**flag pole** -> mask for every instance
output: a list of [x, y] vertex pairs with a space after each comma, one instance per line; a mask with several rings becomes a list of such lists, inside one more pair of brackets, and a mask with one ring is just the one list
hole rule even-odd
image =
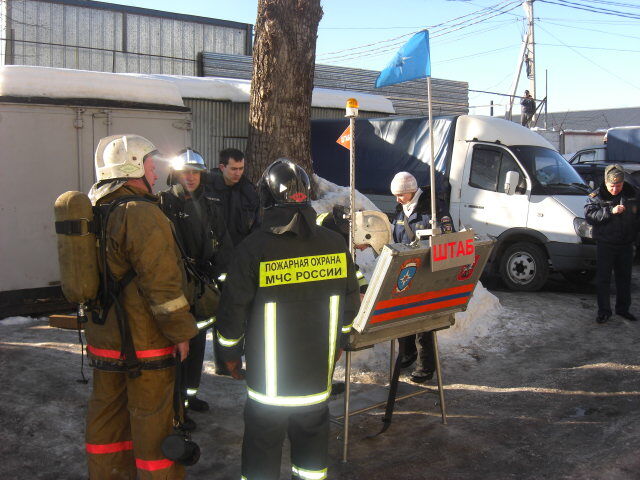
[[434, 136], [433, 128], [432, 103], [432, 98], [431, 77], [430, 74], [427, 78], [428, 104], [429, 132], [430, 154], [430, 187], [431, 199], [431, 221], [430, 219], [432, 235], [436, 235], [440, 233], [438, 228], [436, 218], [437, 214], [436, 205], [436, 193], [435, 170]]

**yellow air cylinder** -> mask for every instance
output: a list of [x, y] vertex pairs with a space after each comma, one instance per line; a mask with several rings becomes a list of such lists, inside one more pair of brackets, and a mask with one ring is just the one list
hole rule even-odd
[[96, 235], [90, 230], [94, 217], [91, 202], [86, 194], [76, 191], [68, 191], [57, 197], [54, 208], [57, 237], [58, 255], [63, 293], [69, 302], [82, 305], [97, 296], [100, 279], [98, 260]]

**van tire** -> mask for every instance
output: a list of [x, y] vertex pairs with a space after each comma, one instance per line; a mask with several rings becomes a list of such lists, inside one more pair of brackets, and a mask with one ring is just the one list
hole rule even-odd
[[517, 242], [505, 248], [500, 258], [499, 267], [500, 275], [504, 283], [510, 290], [519, 291], [538, 291], [543, 287], [547, 280], [549, 273], [549, 267], [547, 257], [541, 247], [535, 244], [528, 242]]

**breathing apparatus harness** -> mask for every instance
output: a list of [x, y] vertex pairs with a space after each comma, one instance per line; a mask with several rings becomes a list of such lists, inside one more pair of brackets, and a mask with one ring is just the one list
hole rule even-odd
[[[98, 260], [102, 268], [97, 296], [78, 308], [78, 329], [80, 333], [80, 324], [87, 322], [89, 313], [94, 324], [104, 325], [111, 308], [115, 308], [115, 312], [121, 339], [121, 345], [120, 358], [124, 367], [130, 378], [135, 378], [140, 375], [141, 365], [136, 355], [128, 319], [120, 301], [120, 295], [137, 274], [132, 268], [118, 281], [110, 270], [106, 259], [107, 227], [110, 215], [118, 206], [133, 201], [142, 201], [155, 203], [150, 199], [137, 195], [129, 195], [116, 199], [108, 204], [92, 207], [94, 215], [93, 221], [79, 220], [69, 220], [55, 222], [56, 233], [68, 235], [82, 235], [86, 232], [96, 235], [98, 242]], [[84, 354], [83, 357], [81, 369], [83, 382], [86, 383], [83, 370], [84, 362]], [[84, 353], [84, 346], [79, 332], [80, 343]]]

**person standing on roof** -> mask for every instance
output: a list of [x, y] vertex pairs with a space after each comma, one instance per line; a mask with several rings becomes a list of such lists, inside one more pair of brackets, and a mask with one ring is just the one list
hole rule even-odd
[[[159, 195], [161, 208], [174, 225], [177, 240], [187, 263], [190, 283], [195, 289], [191, 310], [196, 318], [199, 334], [190, 341], [190, 357], [184, 362], [182, 375], [185, 406], [192, 411], [203, 412], [209, 410], [209, 404], [196, 396], [200, 385], [205, 349], [207, 331], [215, 322], [215, 309], [209, 304], [213, 300], [207, 297], [213, 294], [218, 294], [216, 280], [225, 272], [233, 248], [220, 207], [220, 202], [206, 193], [202, 181], [202, 175], [208, 171], [203, 158], [198, 152], [186, 148], [173, 159], [171, 171], [167, 182], [171, 187]], [[189, 421], [187, 426], [196, 427]]]
[[207, 187], [213, 197], [220, 199], [225, 221], [234, 246], [236, 246], [258, 226], [258, 219], [259, 201], [254, 185], [244, 176], [245, 164], [244, 154], [239, 150], [231, 148], [220, 151], [219, 162], [218, 169], [211, 170], [211, 179]]
[[530, 123], [536, 111], [536, 105], [535, 101], [528, 90], [524, 90], [524, 97], [521, 98], [521, 125], [527, 127]]
[[89, 197], [97, 206], [113, 204], [103, 234], [107, 243], [101, 265], [106, 268], [111, 292], [117, 299], [103, 324], [90, 321], [85, 324], [88, 356], [93, 367], [93, 389], [88, 406], [86, 436], [89, 476], [91, 480], [119, 478], [148, 480], [184, 478], [184, 468], [163, 455], [160, 444], [173, 430], [174, 411], [172, 403], [175, 375], [175, 356], [184, 361], [189, 353], [189, 340], [198, 333], [195, 321], [189, 310], [189, 303], [183, 292], [184, 273], [181, 258], [173, 237], [170, 223], [158, 206], [151, 190], [156, 178], [154, 158], [158, 152], [148, 139], [135, 135], [116, 135], [100, 140], [95, 157], [97, 183], [92, 187]]
[[266, 169], [258, 186], [261, 206], [264, 210], [262, 225], [237, 247], [222, 296], [217, 325], [218, 335], [228, 366], [235, 378], [239, 378], [241, 343], [245, 338], [247, 399], [244, 415], [245, 430], [242, 451], [242, 478], [267, 480], [280, 478], [282, 446], [287, 433], [291, 443], [292, 477], [321, 480], [327, 477], [329, 421], [328, 407], [334, 363], [339, 357], [359, 306], [358, 284], [352, 260], [342, 237], [336, 233], [316, 225], [316, 213], [310, 205], [310, 182], [304, 170], [288, 159], [278, 159]]
[[[431, 228], [431, 216], [430, 193], [418, 187], [416, 178], [408, 172], [398, 172], [391, 181], [390, 189], [397, 201], [396, 216], [393, 222], [393, 240], [397, 243], [409, 244], [415, 240], [417, 231]], [[423, 383], [432, 378], [435, 370], [435, 359], [433, 347], [433, 331], [408, 336], [400, 339], [404, 354], [400, 364], [401, 368], [407, 368], [417, 361], [416, 367], [411, 375], [411, 380], [416, 383]], [[441, 207], [437, 213], [444, 232], [454, 231], [450, 217]]]

